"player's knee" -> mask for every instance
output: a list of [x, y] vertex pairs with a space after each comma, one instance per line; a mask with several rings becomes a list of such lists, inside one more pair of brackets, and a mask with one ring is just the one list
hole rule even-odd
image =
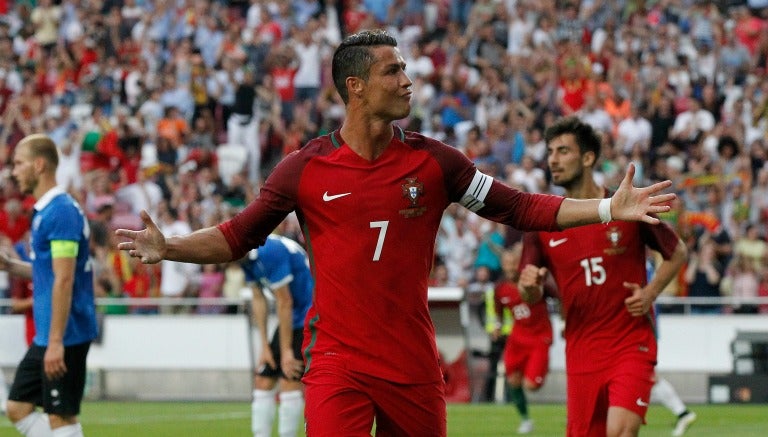
[[269, 391], [273, 390], [277, 384], [277, 378], [270, 378], [262, 376], [256, 376], [254, 380], [254, 388], [258, 390], [262, 390]]
[[6, 415], [11, 422], [15, 423], [21, 420], [30, 414], [34, 411], [34, 405], [29, 403], [25, 403], [8, 400], [6, 406]]
[[544, 382], [544, 378], [540, 377], [538, 377], [533, 380], [526, 378], [523, 383], [523, 385], [526, 390], [534, 392], [537, 391], [543, 386]]
[[299, 381], [283, 379], [282, 377], [279, 382], [279, 391], [282, 392], [298, 391], [302, 390], [303, 384]]
[[521, 373], [517, 372], [506, 375], [508, 384], [512, 387], [519, 387], [523, 385], [523, 377]]
[[65, 415], [49, 414], [49, 421], [52, 428], [57, 428], [65, 426], [72, 425], [77, 423], [77, 416], [71, 415]]
[[609, 407], [606, 433], [606, 437], [634, 437], [638, 436], [640, 428], [642, 424], [642, 417], [632, 411], [621, 408], [613, 407]]

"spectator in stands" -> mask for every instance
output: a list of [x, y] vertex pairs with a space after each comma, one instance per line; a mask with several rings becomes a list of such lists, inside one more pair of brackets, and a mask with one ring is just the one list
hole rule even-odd
[[[758, 292], [758, 296], [761, 298], [768, 298], [768, 268], [764, 268], [761, 272], [760, 281]], [[759, 304], [758, 307], [758, 314], [768, 314], [768, 304]]]
[[689, 97], [685, 99], [685, 110], [677, 115], [675, 122], [669, 135], [677, 141], [685, 148], [693, 146], [701, 137], [710, 131], [715, 127], [715, 120], [713, 114], [707, 110], [702, 108], [700, 100], [694, 97]]
[[34, 35], [35, 41], [43, 51], [41, 58], [48, 56], [54, 52], [59, 34], [59, 24], [61, 17], [61, 8], [50, 0], [40, 0], [39, 4], [34, 8], [31, 14], [30, 19], [35, 26], [35, 33]]
[[750, 223], [746, 227], [743, 235], [734, 242], [734, 256], [743, 256], [752, 263], [755, 269], [764, 269], [766, 265], [766, 259], [768, 259], [768, 244], [760, 233], [759, 228], [754, 224]]
[[[165, 260], [160, 264], [160, 296], [167, 298], [174, 298], [178, 299], [192, 297], [198, 294], [200, 266], [193, 264]], [[159, 213], [159, 226], [165, 234], [170, 236], [183, 235], [192, 232], [190, 225], [186, 222], [180, 219], [176, 209], [163, 203]], [[169, 304], [162, 306], [162, 313], [187, 313], [191, 312], [190, 306]]]
[[613, 130], [613, 124], [610, 116], [600, 104], [599, 104], [596, 92], [590, 92], [585, 95], [584, 100], [584, 104], [580, 110], [575, 115], [598, 131], [610, 134]]
[[[11, 198], [6, 200], [0, 212], [0, 236], [8, 238], [11, 244], [14, 244], [23, 238], [30, 228], [30, 217], [23, 208], [22, 202], [16, 198]], [[9, 179], [3, 183], [12, 183]]]
[[187, 142], [189, 131], [189, 124], [178, 107], [166, 104], [163, 117], [157, 121], [157, 131], [158, 139], [163, 138], [169, 141], [172, 148], [177, 149]]
[[[725, 267], [718, 263], [715, 253], [715, 243], [709, 238], [705, 236], [698, 241], [698, 247], [694, 250], [690, 252], [688, 264], [684, 275], [686, 283], [688, 284], [688, 297], [702, 297], [709, 298], [721, 296], [720, 289], [720, 285]], [[691, 304], [691, 312], [699, 314], [718, 314], [722, 312], [722, 307], [718, 304]]]
[[629, 115], [618, 123], [616, 130], [617, 137], [615, 147], [617, 147], [619, 152], [629, 156], [636, 151], [647, 154], [652, 137], [652, 126], [646, 116], [647, 105], [643, 102], [631, 102]]
[[241, 82], [237, 86], [235, 92], [235, 98], [231, 113], [227, 123], [227, 143], [246, 147], [247, 157], [248, 179], [250, 183], [255, 184], [261, 180], [261, 146], [259, 128], [263, 115], [260, 111], [257, 103], [256, 86], [254, 79], [254, 73], [250, 71], [244, 71]]
[[755, 303], [744, 302], [758, 297], [759, 291], [759, 285], [761, 277], [761, 270], [765, 268], [762, 264], [758, 269], [750, 259], [743, 255], [737, 254], [733, 259], [731, 265], [726, 269], [721, 288], [727, 283], [727, 294], [735, 299], [735, 303], [728, 309], [734, 313], [741, 314], [756, 314], [758, 311], [758, 307]]
[[[313, 19], [305, 23], [302, 23], [303, 28], [299, 29], [295, 38], [297, 42], [294, 48], [298, 66], [294, 78], [295, 96], [296, 102], [300, 105], [306, 101], [310, 103], [309, 113], [311, 119], [316, 120], [315, 111], [316, 101], [320, 91], [321, 85], [321, 75], [323, 71], [322, 65], [324, 58], [328, 57], [327, 48], [322, 42], [317, 40], [315, 34], [318, 30], [318, 22]], [[317, 2], [311, 2], [317, 5]]]
[[157, 217], [158, 207], [163, 197], [163, 191], [156, 181], [156, 178], [160, 169], [156, 156], [155, 161], [143, 162], [142, 167], [138, 172], [138, 177], [136, 182], [123, 186], [116, 191], [116, 201], [125, 205], [136, 215], [142, 210], [146, 210]]
[[526, 155], [522, 157], [522, 163], [518, 166], [513, 166], [511, 171], [507, 180], [511, 185], [518, 186], [528, 192], [537, 193], [541, 193], [546, 192], [547, 186], [546, 174], [541, 168], [537, 167], [534, 160], [531, 156]]
[[[202, 270], [200, 276], [199, 290], [196, 296], [203, 299], [213, 299], [223, 297], [223, 286], [225, 278], [224, 273], [220, 265], [216, 264], [207, 264], [202, 266]], [[220, 305], [210, 304], [198, 304], [196, 311], [199, 314], [218, 314], [223, 313], [224, 307]]]

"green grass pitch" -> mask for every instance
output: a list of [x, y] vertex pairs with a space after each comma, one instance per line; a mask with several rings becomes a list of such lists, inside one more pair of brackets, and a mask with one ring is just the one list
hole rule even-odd
[[[192, 436], [197, 437], [250, 436], [250, 404], [243, 402], [90, 402], [84, 403], [81, 419], [86, 436], [112, 437], [163, 437]], [[762, 437], [768, 435], [768, 405], [692, 405], [691, 409], [697, 413], [698, 419], [685, 436], [709, 436]], [[514, 435], [520, 420], [512, 405], [478, 404], [451, 404], [448, 408], [448, 435], [452, 437], [497, 437]], [[536, 427], [531, 436], [564, 436], [565, 422], [565, 406], [560, 404], [530, 405], [530, 411]], [[652, 406], [647, 417], [647, 425], [641, 429], [641, 436], [670, 436], [674, 419], [669, 411], [659, 406]], [[4, 416], [0, 421], [0, 436], [14, 436], [19, 435]]]

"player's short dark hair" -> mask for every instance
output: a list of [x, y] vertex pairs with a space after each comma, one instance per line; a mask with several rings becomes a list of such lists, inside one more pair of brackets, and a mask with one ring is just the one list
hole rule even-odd
[[384, 30], [365, 30], [345, 38], [335, 50], [332, 61], [332, 76], [335, 87], [345, 104], [348, 103], [349, 97], [346, 87], [346, 78], [351, 77], [357, 77], [368, 80], [370, 69], [375, 60], [369, 48], [383, 45], [397, 47], [397, 40]]
[[55, 143], [48, 135], [42, 134], [32, 134], [23, 138], [17, 145], [17, 147], [23, 145], [27, 147], [32, 157], [43, 157], [54, 169], [57, 168], [59, 162], [58, 149]]
[[595, 159], [599, 158], [601, 149], [601, 140], [594, 128], [576, 117], [571, 116], [560, 119], [545, 129], [544, 136], [546, 143], [550, 143], [553, 139], [566, 134], [573, 134], [582, 154], [592, 151], [595, 155]]

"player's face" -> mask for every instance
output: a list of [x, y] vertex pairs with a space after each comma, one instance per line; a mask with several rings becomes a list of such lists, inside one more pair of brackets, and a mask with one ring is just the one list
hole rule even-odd
[[519, 263], [519, 257], [516, 253], [510, 252], [503, 252], [501, 259], [501, 264], [503, 272], [508, 275], [512, 275], [518, 269]]
[[37, 171], [34, 164], [35, 161], [32, 156], [28, 146], [22, 145], [18, 145], [14, 153], [12, 175], [22, 193], [29, 194], [33, 193], [38, 184]]
[[584, 157], [581, 153], [575, 137], [573, 134], [564, 134], [551, 140], [547, 146], [547, 160], [552, 176], [552, 180], [555, 185], [561, 186], [567, 189], [580, 183], [584, 173]]
[[364, 97], [366, 104], [372, 115], [389, 120], [397, 120], [407, 117], [410, 112], [410, 100], [412, 93], [411, 89], [412, 83], [405, 72], [405, 61], [397, 48], [389, 46], [379, 46], [371, 49], [376, 60], [371, 66], [368, 79], [365, 83], [365, 93]]

